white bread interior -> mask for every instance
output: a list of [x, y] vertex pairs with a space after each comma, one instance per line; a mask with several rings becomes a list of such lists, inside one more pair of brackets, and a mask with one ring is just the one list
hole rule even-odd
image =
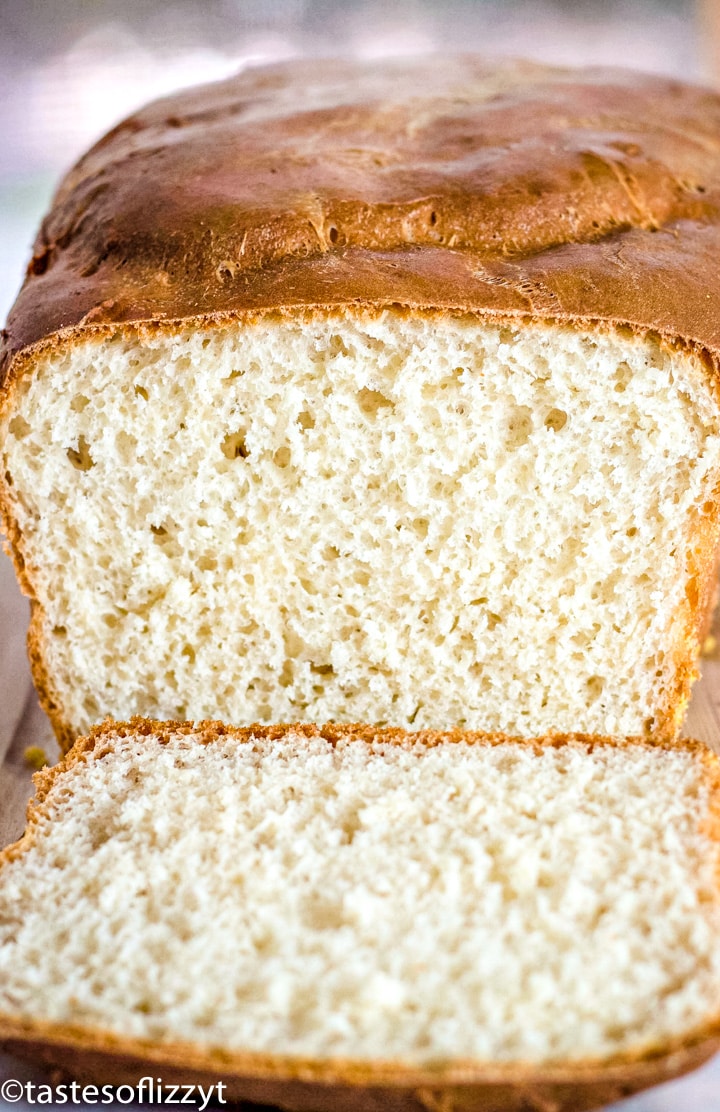
[[404, 1061], [575, 1062], [651, 1053], [717, 1022], [720, 994], [717, 784], [714, 758], [699, 746], [673, 749], [571, 740], [561, 745], [413, 737], [391, 741], [351, 729], [335, 743], [288, 728], [283, 736], [242, 739], [169, 725], [149, 732], [107, 727], [94, 748], [59, 774], [26, 839], [0, 868], [0, 1020], [9, 1016], [115, 1033], [119, 1036], [273, 1054]]
[[0, 437], [3, 471], [28, 577], [39, 602], [36, 633], [55, 700], [74, 737], [102, 717], [221, 718], [227, 721], [363, 721], [404, 726], [486, 728], [527, 736], [550, 728], [620, 735], [647, 735], [670, 705], [670, 736], [677, 730], [686, 695], [678, 674], [697, 653], [691, 558], [699, 517], [720, 487], [720, 411], [716, 391], [700, 358], [625, 332], [581, 332], [561, 326], [495, 326], [470, 317], [352, 313], [133, 334], [61, 345], [16, 384]]

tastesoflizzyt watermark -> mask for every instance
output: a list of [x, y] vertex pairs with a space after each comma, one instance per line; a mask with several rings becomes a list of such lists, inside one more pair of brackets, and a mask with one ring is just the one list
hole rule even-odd
[[225, 1083], [219, 1082], [206, 1086], [198, 1084], [170, 1084], [157, 1077], [145, 1076], [134, 1085], [122, 1084], [118, 1086], [82, 1084], [76, 1081], [54, 1085], [18, 1080], [10, 1078], [0, 1083], [0, 1099], [10, 1103], [24, 1101], [32, 1105], [79, 1105], [146, 1104], [192, 1106], [203, 1112], [212, 1099], [221, 1104], [227, 1104], [222, 1092], [227, 1088]]

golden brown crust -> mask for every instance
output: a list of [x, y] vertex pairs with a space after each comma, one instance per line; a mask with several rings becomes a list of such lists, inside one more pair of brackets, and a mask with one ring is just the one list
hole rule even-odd
[[720, 244], [720, 98], [711, 92], [659, 78], [608, 70], [568, 71], [521, 63], [438, 57], [368, 63], [346, 60], [300, 61], [244, 71], [237, 77], [153, 103], [115, 128], [65, 177], [38, 238], [26, 282], [11, 313], [4, 348], [6, 369], [15, 354], [59, 332], [138, 321], [163, 321], [291, 307], [395, 304], [573, 321], [628, 324], [717, 354], [720, 349], [720, 284], [713, 280]]
[[[0, 1044], [5, 1050], [60, 1069], [75, 1079], [105, 1084], [135, 1083], [152, 1071], [167, 1083], [226, 1084], [226, 1098], [276, 1104], [289, 1109], [367, 1112], [378, 1108], [409, 1112], [483, 1112], [517, 1109], [559, 1112], [594, 1108], [696, 1068], [720, 1048], [720, 1014], [702, 1030], [649, 1051], [624, 1053], [605, 1061], [584, 1060], [569, 1064], [487, 1063], [472, 1061], [439, 1062], [423, 1067], [397, 1060], [377, 1061], [293, 1057], [201, 1047], [193, 1043], [162, 1044], [149, 1040], [126, 1038], [100, 1029], [0, 1015]], [[176, 733], [194, 734], [198, 744], [210, 745], [219, 738], [233, 738], [240, 742], [283, 737], [289, 729], [306, 737], [322, 737], [332, 744], [351, 738], [402, 745], [419, 742], [431, 746], [450, 741], [497, 745], [512, 741], [535, 747], [625, 745], [628, 741], [577, 734], [551, 734], [535, 739], [518, 739], [503, 735], [455, 730], [406, 732], [402, 729], [330, 724], [322, 726], [301, 724], [232, 728], [218, 722], [157, 722], [136, 717], [126, 723], [105, 722], [79, 740], [60, 764], [35, 774], [36, 795], [28, 808], [28, 827], [21, 840], [0, 854], [0, 868], [30, 848], [40, 823], [48, 817], [52, 793], [68, 770], [87, 759], [100, 760], [112, 750], [114, 737], [152, 735], [164, 744]], [[711, 799], [708, 834], [720, 843], [720, 761], [704, 744], [686, 740], [659, 745], [666, 750], [681, 747], [696, 754], [703, 762]], [[638, 740], [634, 744], [650, 747], [648, 741]]]
[[657, 730], [662, 737], [671, 739], [680, 730], [690, 697], [691, 688], [699, 673], [699, 660], [703, 644], [710, 627], [718, 592], [718, 570], [720, 566], [720, 489], [716, 488], [711, 497], [694, 510], [688, 530], [688, 542], [686, 552], [686, 575], [685, 598], [677, 620], [681, 635], [674, 646], [674, 685], [664, 692], [663, 702], [650, 728], [653, 732]]

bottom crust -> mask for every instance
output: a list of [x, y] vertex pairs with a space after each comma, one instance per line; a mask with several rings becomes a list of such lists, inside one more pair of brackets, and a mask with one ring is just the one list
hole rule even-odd
[[720, 1049], [720, 1034], [702, 1037], [662, 1055], [603, 1066], [596, 1063], [542, 1068], [510, 1063], [502, 1067], [467, 1063], [421, 1069], [398, 1063], [326, 1061], [277, 1058], [267, 1055], [234, 1055], [190, 1046], [149, 1044], [80, 1029], [71, 1031], [60, 1025], [38, 1025], [0, 1019], [0, 1049], [53, 1070], [54, 1084], [65, 1078], [85, 1084], [137, 1087], [142, 1079], [166, 1086], [215, 1086], [214, 1093], [222, 1095], [222, 1103], [250, 1102], [275, 1106], [293, 1112], [529, 1112], [588, 1112], [678, 1077], [702, 1065]]

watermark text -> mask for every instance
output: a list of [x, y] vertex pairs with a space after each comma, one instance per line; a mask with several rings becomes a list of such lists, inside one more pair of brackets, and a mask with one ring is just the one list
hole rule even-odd
[[149, 1104], [153, 1105], [184, 1105], [193, 1107], [203, 1112], [213, 1098], [220, 1105], [228, 1103], [222, 1093], [227, 1087], [223, 1081], [204, 1086], [199, 1084], [170, 1084], [157, 1077], [145, 1076], [134, 1085], [122, 1084], [118, 1086], [82, 1084], [74, 1081], [52, 1085], [9, 1078], [0, 1083], [0, 1099], [10, 1103], [16, 1103], [22, 1100], [32, 1105], [68, 1104], [73, 1105]]

